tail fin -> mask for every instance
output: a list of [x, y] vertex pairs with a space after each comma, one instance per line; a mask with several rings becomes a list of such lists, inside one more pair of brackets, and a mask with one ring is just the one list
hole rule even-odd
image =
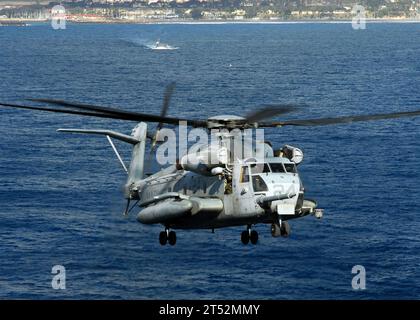
[[131, 198], [130, 194], [133, 185], [139, 180], [143, 179], [144, 173], [144, 162], [145, 148], [147, 136], [147, 123], [141, 122], [133, 129], [132, 134], [133, 138], [139, 141], [139, 142], [135, 144], [133, 148], [131, 161], [128, 172], [128, 177], [125, 190], [126, 190], [126, 197]]

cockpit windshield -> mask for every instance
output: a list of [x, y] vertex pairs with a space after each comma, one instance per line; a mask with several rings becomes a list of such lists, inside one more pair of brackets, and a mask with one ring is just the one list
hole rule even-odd
[[253, 163], [255, 164], [251, 164], [251, 172], [252, 174], [269, 173], [270, 171], [270, 169], [267, 163]]
[[251, 175], [253, 175], [272, 172], [273, 173], [297, 173], [296, 165], [293, 163], [251, 163], [250, 166], [251, 171]]
[[284, 173], [285, 171], [285, 170], [282, 163], [270, 163], [270, 166], [273, 173]]

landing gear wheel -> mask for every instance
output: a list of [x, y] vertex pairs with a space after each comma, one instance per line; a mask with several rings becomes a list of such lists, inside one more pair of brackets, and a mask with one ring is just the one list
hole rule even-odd
[[257, 244], [258, 240], [258, 232], [254, 230], [252, 230], [250, 234], [250, 240], [253, 245]]
[[167, 233], [166, 231], [162, 231], [161, 233], [160, 231], [159, 238], [159, 243], [163, 246], [164, 244], [165, 246], [168, 240]]
[[168, 237], [168, 241], [171, 246], [175, 245], [176, 243], [176, 233], [174, 231], [170, 231]]
[[280, 229], [281, 235], [282, 237], [286, 237], [290, 236], [291, 230], [291, 228], [288, 222], [287, 221], [283, 221], [285, 222], [282, 222]]
[[281, 228], [279, 224], [277, 223], [272, 223], [271, 228], [271, 234], [273, 237], [277, 237], [281, 236]]
[[244, 245], [247, 245], [249, 243], [250, 237], [248, 230], [244, 231], [241, 234], [241, 240]]

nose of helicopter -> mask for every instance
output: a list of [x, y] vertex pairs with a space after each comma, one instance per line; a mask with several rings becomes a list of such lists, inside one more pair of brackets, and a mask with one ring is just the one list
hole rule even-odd
[[261, 177], [267, 186], [268, 193], [277, 194], [295, 194], [299, 193], [300, 187], [300, 180], [298, 174], [280, 173], [268, 173], [261, 175]]
[[[270, 207], [271, 211], [282, 215], [295, 214], [296, 207], [300, 190], [300, 180], [298, 174], [280, 173], [269, 173], [261, 175], [261, 177], [267, 186], [265, 195], [260, 198], [260, 202], [270, 203]], [[259, 188], [254, 186], [254, 191]]]

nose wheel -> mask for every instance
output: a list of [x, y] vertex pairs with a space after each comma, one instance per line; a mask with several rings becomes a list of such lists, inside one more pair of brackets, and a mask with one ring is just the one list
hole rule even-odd
[[247, 245], [250, 241], [253, 245], [257, 244], [258, 240], [258, 232], [254, 230], [251, 230], [251, 228], [249, 225], [246, 230], [241, 233], [241, 240], [244, 245]]
[[278, 237], [282, 236], [283, 237], [287, 237], [290, 235], [291, 231], [291, 229], [289, 223], [286, 221], [281, 221], [278, 223], [273, 223], [271, 226], [271, 233], [273, 237]]
[[166, 227], [165, 231], [160, 232], [159, 237], [159, 242], [162, 246], [167, 244], [168, 243], [172, 246], [176, 244], [176, 233], [173, 231], [169, 231], [168, 227], [167, 229]]

